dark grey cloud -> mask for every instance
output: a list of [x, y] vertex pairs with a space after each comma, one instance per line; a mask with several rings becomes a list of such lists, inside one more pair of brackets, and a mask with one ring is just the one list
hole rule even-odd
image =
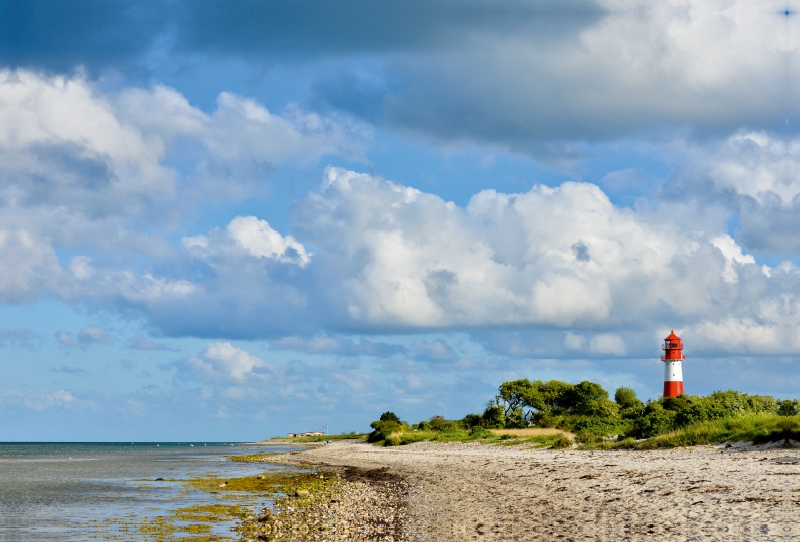
[[23, 67], [62, 71], [70, 71], [81, 65], [95, 70], [123, 66], [137, 59], [152, 46], [153, 39], [167, 29], [168, 21], [162, 15], [168, 3], [163, 1], [79, 0], [64, 2], [45, 0], [2, 0], [0, 7], [0, 63], [13, 67]]
[[158, 48], [193, 54], [203, 52], [250, 58], [273, 54], [328, 55], [362, 53], [401, 52], [455, 47], [477, 34], [515, 35], [519, 34], [564, 35], [564, 28], [574, 28], [597, 16], [600, 11], [593, 3], [582, 0], [556, 2], [545, 0], [507, 2], [500, 6], [487, 0], [441, 1], [412, 0], [400, 3], [377, 3], [366, 0], [348, 0], [334, 3], [323, 0], [265, 2], [248, 0], [194, 2], [165, 0], [133, 1], [78, 0], [73, 2], [3, 0], [0, 4], [0, 34], [4, 42], [0, 50], [0, 61], [8, 66], [68, 70], [80, 64], [96, 70], [111, 67], [126, 71], [147, 54]]
[[398, 3], [378, 3], [367, 0], [349, 0], [334, 3], [323, 0], [313, 0], [301, 2], [263, 2], [256, 0], [214, 0], [200, 4], [185, 1], [175, 12], [178, 31], [177, 48], [191, 51], [210, 50], [239, 55], [246, 55], [276, 52], [311, 53], [327, 55], [335, 54], [401, 52], [458, 47], [476, 34], [563, 36], [565, 30], [578, 28], [599, 15], [601, 11], [594, 3], [578, 0], [555, 2], [544, 0], [517, 0], [500, 4], [484, 0], [449, 1], [412, 0]]

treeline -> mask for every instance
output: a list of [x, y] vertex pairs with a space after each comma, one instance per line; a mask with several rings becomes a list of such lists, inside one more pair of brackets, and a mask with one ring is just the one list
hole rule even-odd
[[655, 401], [642, 402], [631, 387], [621, 387], [616, 390], [612, 399], [607, 391], [597, 383], [586, 381], [575, 384], [555, 380], [547, 381], [522, 379], [501, 383], [495, 397], [489, 401], [483, 412], [470, 414], [459, 420], [445, 420], [438, 415], [413, 425], [402, 421], [392, 412], [384, 413], [380, 419], [371, 424], [373, 431], [368, 438], [372, 442], [386, 441], [390, 444], [403, 444], [429, 438], [430, 433], [444, 434], [438, 440], [451, 433], [454, 441], [459, 434], [475, 438], [486, 437], [490, 430], [527, 428], [531, 427], [560, 429], [574, 433], [578, 442], [603, 441], [614, 435], [620, 440], [627, 438], [641, 439], [653, 437], [698, 423], [751, 414], [772, 414], [784, 416], [798, 415], [798, 400], [779, 400], [770, 396], [751, 395], [734, 391], [718, 391], [706, 396], [684, 395], [676, 397], [662, 397]]

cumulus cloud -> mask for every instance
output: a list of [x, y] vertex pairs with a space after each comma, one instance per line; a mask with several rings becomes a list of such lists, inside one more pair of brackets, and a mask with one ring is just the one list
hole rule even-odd
[[751, 251], [766, 252], [782, 257], [793, 258], [800, 253], [800, 242], [794, 233], [800, 226], [800, 143], [795, 134], [764, 131], [739, 131], [728, 137], [704, 142], [688, 141], [679, 139], [659, 149], [675, 166], [662, 188], [663, 197], [673, 202], [696, 202], [705, 209], [712, 205], [725, 207], [728, 216], [735, 217], [740, 226], [736, 239]]
[[196, 356], [188, 358], [181, 366], [201, 378], [215, 380], [243, 382], [248, 379], [253, 378], [260, 380], [264, 377], [264, 372], [259, 372], [259, 369], [268, 369], [268, 365], [260, 359], [239, 348], [233, 346], [227, 343], [210, 343]]
[[[45, 76], [22, 70], [1, 70], [0, 79], [0, 298], [13, 303], [52, 294], [68, 300], [114, 296], [128, 302], [146, 304], [151, 298], [187, 294], [187, 282], [165, 280], [125, 265], [111, 255], [142, 256], [147, 263], [174, 258], [174, 249], [159, 235], [159, 229], [180, 223], [192, 204], [207, 198], [243, 197], [253, 192], [253, 183], [263, 184], [270, 168], [289, 163], [307, 164], [326, 154], [360, 155], [367, 133], [345, 120], [325, 117], [291, 106], [281, 114], [274, 114], [253, 100], [228, 93], [220, 94], [215, 111], [207, 113], [193, 106], [178, 91], [162, 86], [145, 89], [125, 87], [107, 94], [83, 76]], [[301, 245], [276, 233], [269, 225], [244, 217], [227, 228], [232, 240], [254, 256], [270, 257], [305, 265], [309, 257]], [[57, 254], [64, 249], [76, 254], [68, 263], [61, 262]]]
[[197, 236], [183, 238], [182, 243], [190, 252], [207, 261], [216, 260], [224, 260], [235, 258], [237, 254], [257, 259], [262, 258], [269, 259], [283, 263], [289, 263], [304, 267], [308, 264], [310, 257], [303, 246], [290, 236], [283, 237], [265, 221], [252, 216], [245, 217], [239, 216], [232, 220], [225, 229], [215, 229], [207, 236]]
[[474, 196], [465, 209], [426, 193], [375, 177], [332, 168], [327, 173], [324, 189], [308, 199], [300, 218], [304, 232], [320, 249], [315, 257], [322, 265], [345, 270], [339, 283], [334, 286], [350, 319], [370, 324], [416, 327], [471, 326], [514, 324], [537, 324], [567, 326], [631, 322], [661, 304], [680, 315], [700, 314], [711, 309], [711, 292], [724, 289], [725, 257], [707, 238], [694, 239], [675, 224], [654, 223], [628, 210], [616, 208], [596, 185], [569, 182], [555, 188], [536, 186], [525, 194], [501, 194], [489, 189]]

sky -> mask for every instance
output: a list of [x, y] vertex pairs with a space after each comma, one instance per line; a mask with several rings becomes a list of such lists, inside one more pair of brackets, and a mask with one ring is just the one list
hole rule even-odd
[[684, 338], [686, 393], [705, 394], [722, 388], [795, 399], [800, 392], [800, 4], [767, 0], [509, 0], [412, 0], [391, 4], [360, 0], [205, 0], [77, 0], [73, 2], [0, 0], [0, 441], [257, 440], [297, 430], [363, 431], [386, 409], [413, 423], [438, 414], [452, 419], [483, 410], [501, 382], [518, 378], [598, 381], [608, 390], [631, 385], [642, 399], [657, 398], [662, 389], [661, 341], [673, 329]]

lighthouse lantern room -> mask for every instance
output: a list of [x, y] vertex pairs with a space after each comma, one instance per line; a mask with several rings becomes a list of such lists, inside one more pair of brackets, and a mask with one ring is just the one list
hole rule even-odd
[[674, 397], [684, 393], [684, 388], [682, 374], [682, 362], [685, 358], [682, 353], [683, 347], [681, 338], [675, 334], [674, 329], [666, 339], [662, 348], [666, 352], [660, 359], [665, 362], [664, 397]]

